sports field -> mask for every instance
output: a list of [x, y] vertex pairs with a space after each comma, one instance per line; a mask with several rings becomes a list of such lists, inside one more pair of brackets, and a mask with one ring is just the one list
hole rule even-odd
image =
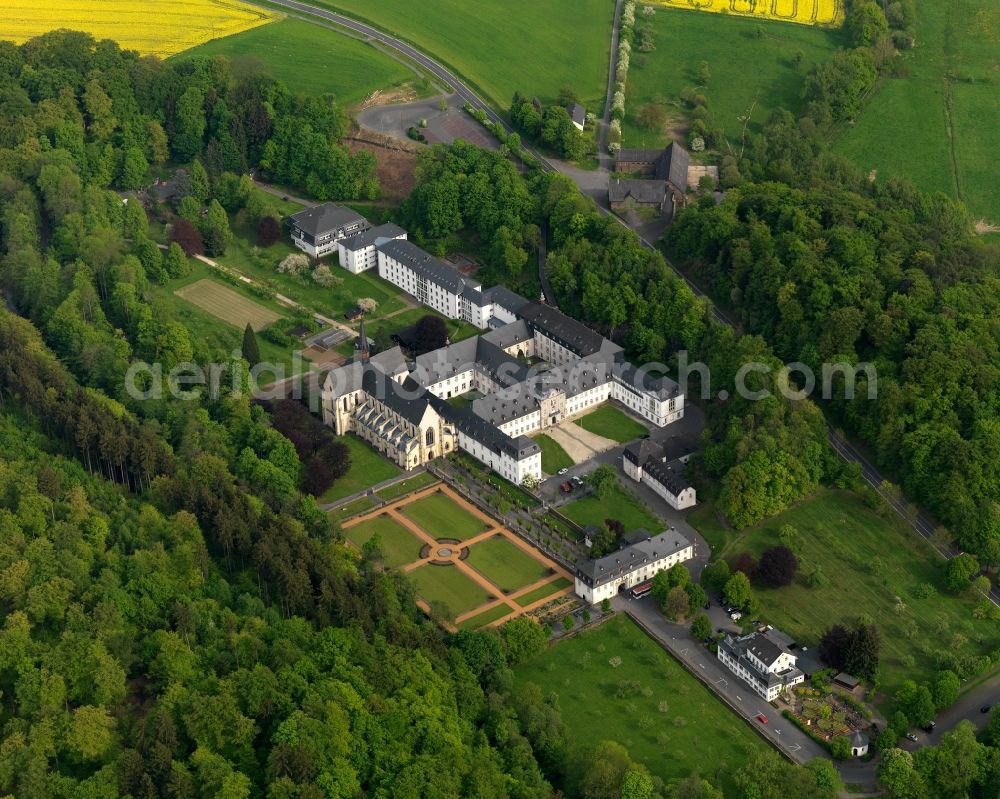
[[952, 0], [917, 4], [916, 47], [902, 54], [907, 76], [885, 80], [852, 126], [844, 128], [835, 144], [835, 149], [878, 177], [902, 176], [928, 191], [943, 191], [964, 200], [974, 215], [1000, 225], [1000, 186], [993, 163], [1000, 146], [1000, 90], [996, 84], [1000, 73], [1000, 8], [995, 0]]
[[345, 531], [345, 536], [360, 549], [375, 535], [379, 536], [386, 554], [386, 565], [396, 567], [412, 562], [418, 558], [422, 544], [417, 538], [398, 522], [387, 515], [382, 515], [367, 520]]
[[355, 16], [406, 39], [447, 64], [480, 88], [495, 105], [506, 110], [515, 91], [540, 98], [544, 103], [555, 99], [561, 87], [572, 87], [583, 104], [596, 112], [603, 110], [615, 0], [506, 0], [502, 3], [472, 2], [465, 0], [428, 0], [418, 3], [408, 0], [314, 0], [315, 4]]
[[423, 78], [405, 64], [367, 43], [322, 26], [287, 17], [270, 25], [206, 43], [180, 54], [177, 58], [223, 55], [236, 60], [237, 70], [242, 59], [248, 64], [260, 64], [270, 74], [294, 90], [314, 94], [332, 94], [343, 107], [360, 102], [375, 90], [388, 90], [410, 84], [416, 89], [415, 94], [425, 94]]
[[742, 534], [721, 528], [708, 502], [687, 519], [704, 535], [717, 555], [729, 559], [747, 550], [759, 555], [763, 549], [780, 543], [779, 530], [789, 524], [798, 532], [801, 576], [816, 566], [821, 570], [824, 584], [809, 588], [801, 578], [788, 587], [772, 590], [754, 589], [760, 603], [760, 617], [791, 635], [801, 644], [815, 645], [826, 628], [835, 623], [852, 623], [864, 613], [872, 618], [882, 635], [881, 688], [890, 697], [904, 680], [929, 681], [937, 670], [939, 659], [950, 652], [969, 657], [988, 654], [1000, 647], [1000, 630], [994, 622], [973, 617], [974, 600], [967, 596], [954, 596], [943, 584], [943, 561], [895, 515], [879, 516], [852, 493], [826, 490]]
[[[503, 622], [572, 589], [571, 575], [536, 549], [524, 545], [508, 530], [466, 500], [448, 484], [430, 486], [376, 508], [344, 521], [343, 526], [346, 539], [359, 550], [378, 532], [386, 554], [386, 565], [398, 568], [412, 578], [415, 590], [425, 609], [440, 614], [446, 626], [471, 629]], [[439, 542], [441, 538], [464, 539], [461, 545]], [[411, 483], [424, 474], [403, 482]]]
[[653, 4], [691, 11], [696, 11], [750, 18], [760, 21], [782, 21], [805, 25], [835, 27], [843, 22], [845, 14], [845, 0], [696, 0], [653, 0]]
[[11, 39], [18, 43], [46, 32], [60, 28], [85, 31], [98, 40], [106, 38], [117, 40], [122, 48], [138, 50], [141, 54], [167, 57], [215, 38], [224, 37], [266, 24], [276, 17], [273, 12], [234, 0], [50, 0], [44, 3], [33, 0], [0, 0], [0, 38]]
[[402, 512], [438, 540], [447, 539], [462, 541], [484, 530], [485, 526], [481, 520], [454, 502], [445, 493], [432, 493], [404, 507]]
[[648, 433], [647, 428], [610, 404], [606, 404], [574, 421], [577, 425], [594, 434], [622, 443], [636, 439]]
[[[602, 740], [616, 740], [627, 748], [632, 756], [665, 781], [686, 777], [694, 771], [713, 781], [717, 773], [732, 774], [752, 753], [768, 747], [747, 724], [726, 708], [712, 693], [626, 617], [620, 615], [597, 628], [562, 641], [514, 671], [518, 686], [531, 682], [540, 686], [542, 697], [556, 696], [573, 744], [590, 747]], [[743, 796], [732, 784], [723, 784], [727, 797]], [[617, 669], [608, 661], [621, 658]]]
[[280, 319], [280, 315], [245, 297], [223, 284], [206, 277], [176, 290], [176, 294], [222, 320], [242, 330], [249, 323], [255, 331], [259, 331], [268, 325]]
[[[730, 15], [704, 14], [659, 7], [651, 18], [639, 17], [652, 31], [655, 51], [634, 55], [629, 73], [623, 135], [624, 147], [663, 147], [675, 137], [682, 139], [689, 126], [685, 116], [689, 111], [680, 100], [681, 92], [688, 86], [706, 98], [712, 123], [722, 128], [731, 141], [738, 142], [744, 123], [739, 119], [751, 109], [748, 131], [758, 134], [775, 108], [785, 108], [797, 115], [802, 109], [801, 90], [806, 75], [818, 64], [831, 58], [844, 39], [842, 31], [801, 25], [764, 25], [754, 20]], [[642, 110], [649, 102], [663, 107], [667, 115], [663, 124], [647, 127], [640, 123]], [[707, 85], [700, 84], [700, 64], [708, 63], [710, 78]], [[801, 63], [795, 64], [796, 54], [801, 54]]]
[[498, 535], [474, 545], [470, 548], [467, 563], [499, 587], [505, 594], [536, 582], [549, 574], [549, 569], [502, 535]]

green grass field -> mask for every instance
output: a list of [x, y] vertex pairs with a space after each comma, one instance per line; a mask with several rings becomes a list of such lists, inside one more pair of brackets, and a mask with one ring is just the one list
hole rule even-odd
[[851, 493], [825, 490], [780, 515], [741, 534], [728, 531], [704, 509], [688, 519], [707, 539], [716, 554], [731, 558], [748, 549], [756, 554], [779, 542], [778, 531], [784, 525], [795, 526], [801, 540], [800, 573], [817, 564], [828, 581], [822, 587], [808, 588], [800, 580], [780, 590], [757, 589], [762, 617], [806, 645], [815, 645], [825, 629], [834, 623], [853, 622], [863, 613], [872, 617], [882, 634], [882, 688], [891, 695], [904, 679], [927, 680], [934, 676], [939, 653], [954, 650], [977, 655], [994, 652], [1000, 643], [1000, 630], [994, 622], [972, 618], [973, 600], [948, 593], [942, 581], [943, 563], [927, 544], [894, 515], [882, 518]]
[[639, 528], [644, 528], [654, 535], [664, 529], [663, 523], [636, 499], [629, 495], [620, 487], [616, 487], [609, 497], [603, 500], [592, 494], [571, 502], [559, 508], [561, 513], [581, 526], [592, 524], [599, 527], [607, 517], [617, 519], [623, 523], [627, 533]]
[[[750, 132], [759, 132], [773, 110], [780, 107], [796, 113], [801, 105], [800, 95], [803, 80], [813, 66], [831, 57], [843, 40], [840, 32], [800, 25], [778, 24], [730, 16], [658, 7], [651, 21], [656, 50], [648, 53], [633, 52], [627, 88], [626, 116], [623, 126], [623, 142], [626, 147], [657, 147], [670, 141], [670, 130], [678, 128], [686, 133], [685, 110], [679, 99], [682, 89], [690, 87], [706, 97], [712, 118], [733, 140], [738, 141], [743, 123], [739, 119], [756, 100], [749, 127]], [[639, 111], [648, 102], [662, 103], [668, 110], [668, 123], [663, 130], [650, 130], [639, 125]], [[708, 62], [710, 77], [708, 86], [699, 86], [698, 72], [702, 61]], [[791, 59], [796, 52], [801, 52], [803, 61], [796, 67]], [[754, 33], [759, 30], [765, 34], [759, 38]], [[646, 20], [639, 14], [640, 25]]]
[[401, 481], [376, 492], [378, 497], [385, 501], [389, 501], [406, 494], [431, 485], [438, 482], [438, 478], [434, 475], [428, 472], [422, 472], [414, 476]]
[[[927, 191], [942, 191], [962, 197], [974, 214], [1000, 224], [1000, 187], [990, 166], [1000, 146], [1000, 90], [996, 87], [1000, 62], [1000, 14], [995, 0], [951, 0], [917, 4], [916, 47], [903, 54], [908, 76], [884, 81], [854, 125], [844, 129], [835, 143], [835, 149], [854, 160], [863, 170], [876, 170], [879, 177], [904, 176]], [[948, 107], [950, 93], [952, 107], [950, 140]]]
[[344, 435], [340, 440], [349, 448], [351, 459], [351, 467], [347, 474], [335, 481], [319, 500], [324, 503], [332, 502], [368, 488], [380, 482], [393, 478], [401, 473], [400, 468], [381, 455], [365, 441], [353, 435]]
[[590, 432], [618, 442], [623, 443], [633, 440], [648, 433], [647, 428], [610, 404], [605, 404], [588, 414], [576, 420], [575, 424]]
[[[171, 280], [162, 286], [150, 283], [147, 289], [147, 295], [154, 305], [156, 315], [161, 318], [169, 317], [181, 323], [188, 330], [198, 361], [222, 361], [229, 358], [234, 349], [238, 350], [242, 345], [243, 326], [237, 327], [221, 319], [175, 293], [201, 280], [218, 281], [218, 274], [209, 267], [194, 259], [189, 259], [191, 271], [187, 277]], [[290, 370], [291, 351], [275, 345], [262, 337], [257, 337], [262, 360], [277, 364], [287, 364]], [[280, 314], [280, 307], [273, 303], [256, 297], [241, 287], [219, 282], [221, 286], [230, 288], [245, 299], [250, 300]]]
[[[517, 684], [531, 682], [540, 686], [543, 697], [557, 695], [563, 719], [575, 744], [589, 747], [603, 740], [616, 740], [663, 781], [683, 778], [696, 771], [710, 780], [720, 771], [731, 773], [753, 753], [767, 745], [699, 682], [625, 616], [612, 619], [593, 631], [585, 632], [556, 644], [537, 658], [514, 670]], [[617, 656], [622, 662], [616, 669], [608, 662]], [[724, 784], [728, 796], [736, 796], [732, 785]]]
[[526, 607], [534, 602], [554, 594], [572, 585], [571, 581], [565, 578], [559, 578], [518, 597], [514, 600], [520, 607]]
[[333, 94], [341, 105], [348, 106], [361, 101], [374, 90], [392, 88], [410, 84], [428, 94], [424, 79], [406, 65], [367, 43], [327, 28], [292, 18], [286, 18], [266, 26], [209, 42], [175, 56], [174, 60], [222, 55], [235, 60], [234, 70], [238, 72], [255, 64], [262, 65], [265, 71], [295, 90], [313, 94]]
[[534, 558], [501, 534], [471, 546], [466, 562], [507, 594], [538, 581], [550, 575], [550, 569], [540, 561]]
[[345, 537], [360, 549], [367, 542], [376, 534], [380, 536], [386, 556], [386, 565], [395, 568], [417, 560], [423, 543], [401, 524], [386, 514], [365, 521], [346, 530]]
[[461, 541], [486, 529], [484, 524], [479, 519], [457, 504], [449, 497], [443, 493], [434, 493], [403, 506], [400, 511], [437, 539], [453, 539]]
[[465, 630], [475, 630], [485, 626], [511, 613], [511, 607], [505, 604], [499, 604], [494, 607], [467, 619], [458, 625], [459, 628]]
[[281, 315], [253, 300], [243, 296], [225, 284], [211, 278], [205, 278], [183, 286], [174, 293], [234, 327], [243, 328], [249, 323], [256, 333], [280, 319]]
[[364, 0], [317, 0], [316, 5], [346, 12], [396, 34], [441, 59], [479, 87], [498, 105], [506, 110], [515, 90], [547, 100], [554, 100], [561, 86], [573, 87], [584, 104], [599, 114], [603, 110], [614, 5], [614, 0], [549, 0], [541, 3], [530, 0], [508, 0], [502, 3], [471, 3], [460, 0], [430, 0], [420, 4], [404, 0], [383, 0], [377, 4]]
[[561, 446], [552, 437], [542, 434], [531, 437], [539, 446], [541, 450], [543, 472], [550, 474], [556, 474], [560, 469], [572, 467], [574, 462]]
[[286, 255], [299, 252], [286, 237], [269, 247], [261, 248], [255, 246], [255, 232], [245, 223], [242, 212], [230, 217], [234, 238], [226, 253], [215, 260], [248, 276], [257, 279], [296, 302], [334, 318], [342, 319], [345, 312], [354, 306], [360, 297], [370, 297], [379, 303], [378, 308], [369, 315], [369, 319], [376, 319], [406, 307], [401, 292], [394, 286], [371, 272], [355, 275], [339, 267], [335, 259], [327, 259], [332, 272], [340, 281], [332, 287], [323, 287], [314, 282], [308, 275], [299, 277], [277, 272], [277, 265]]
[[375, 504], [369, 496], [362, 497], [330, 511], [330, 515], [339, 521], [371, 509], [375, 507]]
[[453, 565], [441, 566], [427, 564], [410, 572], [418, 595], [429, 603], [441, 602], [447, 606], [453, 616], [457, 616], [487, 602], [489, 598], [487, 592]]

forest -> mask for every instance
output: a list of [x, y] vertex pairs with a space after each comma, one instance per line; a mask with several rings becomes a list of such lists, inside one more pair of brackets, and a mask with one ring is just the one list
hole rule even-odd
[[[336, 442], [315, 437], [311, 421], [290, 407], [253, 405], [245, 391], [247, 362], [234, 358], [223, 396], [138, 400], [123, 390], [125, 372], [139, 359], [172, 364], [215, 357], [147, 297], [159, 269], [138, 203], [121, 203], [138, 167], [185, 166], [219, 203], [251, 164], [322, 195], [365, 164], [339, 158], [334, 129], [316, 135], [309, 127], [341, 118], [330, 102], [294, 96], [280, 83], [254, 76], [234, 77], [222, 57], [167, 66], [77, 33], [57, 32], [16, 47], [0, 45], [0, 278], [8, 308], [0, 312], [0, 795], [23, 799], [177, 799], [184, 797], [296, 799], [373, 796], [550, 797], [561, 794], [589, 799], [720, 798], [716, 774], [663, 786], [618, 743], [580, 750], [561, 720], [557, 697], [514, 688], [510, 668], [544, 648], [548, 632], [531, 620], [518, 620], [497, 631], [448, 634], [418, 611], [406, 576], [385, 570], [378, 546], [355, 553], [310, 494], [302, 472], [315, 457], [337, 457]], [[629, 242], [618, 242], [587, 212], [556, 214], [583, 201], [565, 184], [528, 184], [504, 159], [457, 146], [442, 181], [491, 180], [518, 200], [514, 209], [494, 200], [445, 204], [445, 233], [475, 221], [507, 269], [526, 256], [543, 211], [559, 222], [561, 248], [593, 246], [611, 258], [636, 258]], [[771, 753], [729, 768], [735, 781], [753, 795], [805, 794], [833, 799], [840, 784], [828, 761], [795, 768]], [[662, 289], [690, 308], [692, 338], [707, 336], [704, 309], [662, 276]], [[294, 160], [290, 139], [301, 136], [331, 158], [308, 172]], [[776, 437], [790, 424], [812, 425], [775, 405], [767, 425]], [[819, 448], [802, 479], [826, 467]], [[417, 195], [437, 199], [429, 174]], [[449, 162], [443, 149], [427, 161]], [[686, 333], [668, 328], [669, 343]]]
[[720, 203], [698, 202], [683, 210], [664, 238], [665, 250], [751, 333], [764, 338], [784, 361], [802, 361], [817, 370], [822, 362], [871, 363], [877, 368], [877, 397], [869, 401], [866, 377], [861, 375], [852, 401], [836, 390], [825, 409], [830, 419], [870, 447], [876, 463], [945, 525], [959, 545], [990, 566], [1000, 565], [1000, 425], [997, 420], [1000, 409], [1000, 246], [976, 236], [967, 208], [943, 194], [925, 194], [901, 178], [874, 181], [828, 150], [821, 135], [803, 135], [811, 126], [779, 110], [752, 144], [741, 167], [745, 180]]

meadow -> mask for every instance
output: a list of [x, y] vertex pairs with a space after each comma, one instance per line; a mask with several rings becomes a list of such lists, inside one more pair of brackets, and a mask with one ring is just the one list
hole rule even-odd
[[[618, 741], [638, 760], [664, 781], [686, 777], [696, 771], [710, 780], [720, 773], [730, 773], [753, 753], [767, 746], [756, 734], [627, 617], [619, 616], [594, 629], [557, 643], [540, 656], [514, 670], [518, 686], [530, 682], [540, 686], [542, 697], [556, 696], [573, 745], [590, 747], [602, 740]], [[728, 797], [734, 787], [723, 778]], [[614, 658], [621, 658], [618, 666], [611, 665]]]
[[20, 43], [51, 30], [62, 28], [85, 31], [99, 40], [107, 38], [116, 40], [123, 49], [137, 50], [143, 55], [155, 55], [165, 58], [210, 40], [234, 34], [269, 23], [276, 18], [275, 13], [235, 0], [56, 0], [40, 3], [35, 0], [0, 0], [0, 17], [3, 21], [0, 37]]
[[963, 199], [975, 216], [1000, 225], [1000, 186], [991, 167], [1000, 144], [1000, 15], [995, 0], [951, 0], [946, 3], [918, 3], [916, 46], [902, 55], [906, 77], [886, 79], [853, 125], [843, 129], [835, 142], [835, 149], [878, 177], [902, 176], [928, 191], [942, 191]]
[[424, 77], [405, 64], [372, 45], [323, 26], [293, 18], [285, 18], [265, 28], [254, 29], [203, 44], [178, 55], [176, 59], [222, 55], [234, 59], [237, 72], [241, 65], [261, 64], [265, 71], [295, 90], [317, 95], [332, 94], [341, 106], [347, 107], [362, 101], [374, 91], [410, 87], [419, 95], [426, 95], [431, 89]]
[[[786, 108], [794, 114], [801, 110], [801, 88], [806, 75], [817, 64], [830, 58], [844, 39], [840, 31], [798, 25], [775, 25], [744, 18], [658, 7], [650, 19], [639, 16], [643, 24], [651, 24], [656, 50], [633, 55], [627, 87], [626, 117], [623, 124], [623, 141], [625, 147], [658, 147], [670, 142], [672, 133], [682, 138], [688, 127], [686, 111], [679, 98], [682, 90], [689, 86], [707, 99], [712, 121], [722, 128], [733, 143], [738, 142], [743, 123], [740, 119], [755, 102], [748, 129], [756, 134], [776, 108]], [[660, 129], [649, 129], [640, 125], [640, 111], [650, 101], [666, 107], [667, 123]], [[698, 85], [701, 62], [708, 63], [710, 78], [707, 85]], [[801, 62], [795, 64], [796, 53], [801, 53]]]
[[866, 613], [882, 633], [881, 675], [883, 688], [891, 695], [904, 679], [929, 680], [937, 669], [938, 657], [952, 649], [966, 656], [992, 653], [1000, 643], [1000, 631], [994, 622], [973, 618], [974, 599], [949, 593], [943, 582], [943, 561], [895, 515], [882, 516], [868, 508], [856, 495], [844, 491], [824, 490], [777, 516], [740, 534], [722, 527], [709, 500], [687, 519], [709, 541], [715, 554], [731, 560], [746, 549], [758, 556], [765, 548], [779, 544], [779, 529], [786, 524], [795, 528], [799, 538], [800, 575], [817, 565], [826, 581], [820, 586], [809, 588], [801, 578], [788, 587], [771, 590], [757, 589], [761, 618], [792, 635], [800, 644], [815, 645], [826, 628], [835, 623], [852, 623]]
[[470, 3], [465, 0], [427, 0], [420, 4], [407, 0], [315, 0], [315, 4], [354, 16], [397, 35], [438, 58], [476, 86], [498, 107], [506, 110], [515, 91], [552, 102], [562, 86], [572, 87], [586, 107], [599, 114], [603, 109], [609, 59], [614, 0], [508, 0], [502, 3]]

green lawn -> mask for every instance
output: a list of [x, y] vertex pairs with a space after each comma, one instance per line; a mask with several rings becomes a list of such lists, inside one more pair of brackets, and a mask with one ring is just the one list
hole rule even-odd
[[[683, 778], [695, 771], [711, 781], [719, 771], [730, 774], [755, 752], [768, 746], [741, 720], [728, 710], [713, 694], [625, 616], [612, 619], [596, 629], [559, 642], [537, 658], [515, 669], [515, 679], [519, 685], [530, 681], [540, 686], [542, 697], [557, 696], [562, 715], [574, 743], [589, 747], [603, 740], [615, 740], [664, 781]], [[728, 796], [737, 796], [731, 784], [724, 784]], [[609, 662], [613, 657], [622, 659], [617, 669]]]
[[[845, 127], [834, 147], [866, 170], [877, 170], [878, 177], [904, 176], [929, 192], [938, 190], [961, 196], [974, 214], [1000, 223], [1000, 187], [990, 166], [1000, 146], [1000, 101], [996, 84], [1000, 60], [1000, 14], [995, 0], [953, 0], [917, 4], [916, 46], [902, 56], [908, 75], [886, 81], [872, 98], [854, 125]], [[953, 162], [947, 112], [950, 92], [952, 105]]]
[[827, 579], [823, 587], [809, 588], [800, 581], [779, 590], [757, 589], [762, 617], [806, 645], [815, 645], [824, 630], [835, 622], [853, 622], [863, 613], [872, 617], [882, 634], [882, 687], [891, 695], [904, 679], [929, 680], [937, 669], [937, 656], [950, 650], [973, 656], [994, 652], [1000, 644], [1000, 630], [995, 623], [972, 618], [973, 600], [949, 594], [941, 579], [943, 563], [927, 544], [894, 515], [879, 516], [852, 493], [825, 490], [780, 515], [742, 533], [728, 532], [708, 514], [690, 516], [689, 521], [707, 538], [718, 556], [734, 557], [746, 549], [758, 554], [764, 549], [779, 543], [778, 532], [783, 525], [795, 526], [801, 540], [800, 573], [817, 564]]
[[510, 593], [538, 581], [551, 574], [551, 570], [538, 560], [532, 557], [501, 534], [471, 546], [466, 563], [474, 568], [506, 593]]
[[[657, 147], [670, 141], [669, 130], [650, 130], [639, 125], [639, 112], [648, 101], [663, 104], [668, 110], [668, 128], [679, 127], [686, 132], [688, 125], [682, 120], [685, 110], [678, 97], [685, 87], [691, 87], [706, 97], [712, 118], [731, 138], [738, 140], [743, 123], [739, 119], [756, 100], [749, 129], [758, 133], [775, 108], [786, 108], [794, 113], [800, 110], [802, 82], [813, 66], [830, 58], [843, 41], [841, 32], [801, 25], [791, 25], [676, 9], [658, 8], [651, 21], [656, 50], [648, 53], [633, 52], [627, 89], [626, 116], [623, 126], [623, 142], [626, 147]], [[710, 78], [707, 86], [699, 86], [698, 73], [702, 61], [708, 62]], [[796, 51], [802, 53], [802, 63], [796, 67], [791, 60]], [[760, 39], [754, 35], [758, 30], [765, 34]], [[641, 25], [646, 19], [637, 14]]]
[[441, 566], [426, 564], [410, 572], [418, 595], [430, 604], [437, 602], [443, 603], [449, 608], [451, 615], [457, 616], [487, 602], [490, 598], [486, 591], [464, 574], [454, 565]]
[[329, 515], [338, 520], [342, 520], [374, 508], [375, 504], [370, 497], [364, 496], [331, 511]]
[[583, 103], [600, 115], [606, 89], [614, 0], [507, 0], [501, 3], [471, 3], [466, 0], [429, 0], [420, 4], [406, 0], [317, 0], [316, 5], [343, 11], [369, 21], [408, 40], [442, 60], [483, 90], [487, 97], [506, 110], [515, 90], [546, 101], [555, 99], [561, 86], [572, 87]]
[[391, 485], [376, 492], [378, 497], [385, 501], [390, 501], [406, 494], [431, 485], [438, 482], [438, 478], [434, 475], [428, 472], [421, 472], [421, 473]]
[[616, 487], [606, 499], [601, 499], [592, 494], [571, 502], [559, 508], [561, 513], [581, 526], [592, 524], [599, 527], [607, 517], [622, 521], [628, 534], [638, 528], [644, 528], [654, 535], [663, 530], [665, 526], [639, 500], [631, 496], [621, 487]]
[[350, 450], [351, 466], [347, 474], [337, 480], [323, 495], [319, 500], [324, 503], [333, 502], [341, 498], [366, 489], [376, 484], [399, 475], [402, 470], [380, 454], [365, 441], [353, 435], [345, 435], [340, 439]]
[[486, 529], [482, 522], [443, 493], [438, 492], [431, 494], [401, 508], [401, 512], [413, 520], [431, 535], [438, 539], [453, 539], [461, 541]]
[[561, 446], [552, 437], [542, 434], [531, 437], [539, 446], [541, 450], [543, 472], [550, 474], [556, 474], [560, 469], [572, 467], [574, 462]]
[[386, 565], [393, 567], [401, 566], [418, 560], [422, 542], [401, 524], [387, 515], [382, 515], [363, 522], [346, 530], [345, 537], [360, 549], [368, 541], [376, 534], [380, 536], [386, 556]]
[[459, 624], [459, 628], [465, 630], [475, 630], [487, 625], [511, 613], [511, 607], [502, 603], [490, 609], [469, 618]]
[[[150, 282], [147, 293], [155, 308], [154, 313], [159, 317], [169, 317], [183, 324], [189, 333], [198, 362], [223, 361], [229, 358], [234, 349], [239, 350], [242, 344], [243, 328], [235, 327], [173, 292], [205, 278], [216, 281], [268, 308], [282, 314], [287, 314], [287, 310], [271, 301], [258, 297], [244, 287], [232, 284], [221, 279], [216, 271], [195, 259], [188, 259], [192, 271], [187, 277], [170, 280], [163, 287]], [[258, 344], [263, 361], [285, 365], [291, 369], [291, 351], [274, 344], [258, 335]]]
[[572, 585], [571, 581], [565, 578], [559, 578], [518, 597], [514, 600], [520, 607], [526, 607], [532, 603], [556, 593], [561, 590]]
[[610, 404], [605, 404], [588, 414], [576, 420], [575, 424], [592, 433], [622, 443], [630, 441], [649, 433], [647, 428]]
[[401, 293], [395, 286], [381, 279], [372, 271], [355, 275], [339, 267], [335, 258], [326, 260], [339, 283], [331, 287], [321, 287], [307, 275], [299, 277], [277, 272], [277, 265], [286, 255], [299, 252], [286, 237], [269, 247], [262, 248], [255, 246], [255, 232], [245, 223], [242, 212], [230, 217], [234, 238], [226, 253], [214, 260], [260, 281], [294, 301], [333, 318], [342, 319], [346, 311], [353, 307], [361, 297], [370, 297], [379, 303], [378, 308], [368, 316], [371, 320], [405, 308]]
[[174, 60], [221, 55], [237, 60], [233, 68], [238, 74], [243, 64], [261, 64], [267, 72], [294, 90], [314, 94], [332, 93], [341, 105], [348, 106], [361, 101], [374, 90], [394, 88], [406, 84], [416, 84], [427, 93], [424, 80], [404, 64], [367, 43], [327, 28], [292, 18], [287, 18], [239, 34], [211, 41], [175, 56]]

